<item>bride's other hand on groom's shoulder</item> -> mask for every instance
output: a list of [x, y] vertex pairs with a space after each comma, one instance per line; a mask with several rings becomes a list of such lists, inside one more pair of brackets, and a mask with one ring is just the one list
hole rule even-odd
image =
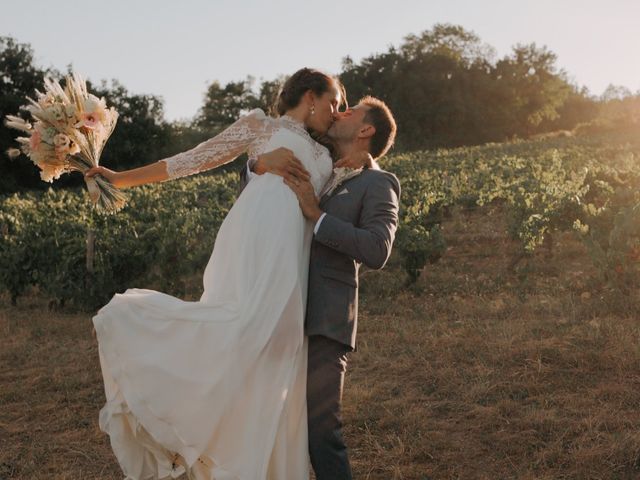
[[376, 169], [380, 169], [379, 165], [368, 151], [361, 150], [350, 153], [336, 161], [333, 168], [341, 168], [358, 169], [363, 168]]

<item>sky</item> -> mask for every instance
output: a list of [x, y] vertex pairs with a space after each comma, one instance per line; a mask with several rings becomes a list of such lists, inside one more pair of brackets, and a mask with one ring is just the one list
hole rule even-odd
[[93, 82], [116, 79], [132, 93], [157, 95], [163, 99], [167, 120], [191, 119], [202, 105], [207, 86], [213, 81], [225, 82], [243, 80], [250, 74], [258, 80], [271, 80], [282, 74], [289, 74], [306, 65], [335, 74], [340, 73], [342, 60], [347, 55], [356, 61], [373, 54], [386, 52], [390, 46], [399, 46], [407, 35], [429, 30], [437, 23], [451, 23], [476, 33], [482, 41], [494, 47], [499, 58], [508, 54], [517, 43], [545, 46], [558, 56], [557, 63], [578, 86], [586, 86], [593, 95], [600, 95], [609, 84], [623, 86], [635, 92], [640, 90], [640, 63], [637, 51], [640, 46], [640, 0], [341, 0], [306, 2], [302, 0], [113, 0], [100, 2], [93, 0], [31, 0], [27, 2], [0, 0], [0, 36], [11, 36], [21, 43], [29, 43], [34, 50], [36, 65], [66, 71], [68, 64]]

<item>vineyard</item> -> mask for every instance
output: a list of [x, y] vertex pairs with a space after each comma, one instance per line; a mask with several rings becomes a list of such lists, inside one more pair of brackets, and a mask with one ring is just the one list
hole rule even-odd
[[[402, 264], [407, 287], [414, 283], [425, 265], [438, 261], [447, 250], [447, 240], [440, 225], [456, 206], [474, 210], [498, 204], [506, 217], [507, 233], [521, 245], [507, 267], [513, 272], [539, 247], [552, 256], [555, 234], [572, 231], [582, 240], [605, 288], [627, 296], [640, 277], [640, 143], [636, 134], [567, 138], [555, 138], [390, 156], [382, 166], [398, 175], [402, 185], [401, 216], [394, 254]], [[44, 193], [13, 194], [0, 200], [0, 289], [9, 293], [13, 305], [31, 287], [36, 286], [58, 307], [71, 304], [81, 309], [92, 310], [107, 302], [113, 294], [135, 285], [151, 285], [176, 296], [192, 295], [184, 279], [202, 271], [210, 254], [218, 228], [238, 193], [237, 173], [201, 175], [162, 184], [148, 185], [130, 190], [130, 204], [116, 216], [101, 216], [92, 211], [85, 192], [52, 189]]]
[[438, 226], [453, 205], [480, 207], [495, 203], [503, 205], [509, 234], [521, 244], [520, 252], [511, 260], [511, 270], [524, 258], [542, 246], [552, 253], [554, 233], [575, 231], [586, 245], [593, 261], [598, 267], [602, 280], [613, 288], [625, 290], [632, 280], [638, 278], [640, 254], [640, 191], [640, 170], [638, 137], [608, 137], [596, 138], [567, 138], [494, 145], [429, 153], [418, 153], [391, 158], [386, 167], [400, 176], [403, 188], [403, 211], [397, 246], [403, 256], [406, 271], [413, 280], [427, 261], [436, 261], [447, 246]]
[[[358, 351], [350, 356], [344, 395], [345, 434], [355, 477], [370, 480], [493, 479], [636, 479], [640, 471], [638, 325], [638, 136], [549, 139], [388, 157], [384, 167], [397, 173], [402, 182], [401, 221], [393, 256], [383, 271], [361, 271]], [[107, 479], [121, 475], [107, 436], [98, 428], [98, 412], [105, 402], [97, 344], [91, 333], [91, 315], [115, 293], [131, 287], [152, 288], [188, 299], [199, 298], [203, 270], [214, 242], [215, 233], [237, 194], [237, 173], [213, 173], [130, 190], [130, 205], [113, 217], [93, 215], [85, 192], [51, 191], [41, 194], [25, 193], [4, 198], [1, 203], [0, 309], [0, 479]]]

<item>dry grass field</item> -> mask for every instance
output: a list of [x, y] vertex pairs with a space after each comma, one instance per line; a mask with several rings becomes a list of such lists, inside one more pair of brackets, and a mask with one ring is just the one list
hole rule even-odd
[[[639, 298], [619, 299], [593, 281], [595, 273], [581, 245], [569, 234], [555, 237], [553, 256], [543, 251], [521, 262], [513, 273], [506, 269], [516, 247], [505, 235], [501, 212], [487, 208], [479, 212], [458, 210], [443, 226], [450, 248], [438, 264], [428, 265], [414, 289], [403, 288], [401, 271], [392, 264], [385, 271], [363, 273], [358, 352], [351, 354], [344, 399], [344, 421], [356, 479], [639, 479], [640, 475], [640, 325], [637, 308]], [[104, 399], [96, 345], [91, 333], [90, 314], [47, 311], [47, 301], [34, 293], [11, 308], [7, 297], [0, 300], [0, 479], [122, 479], [106, 436], [98, 429], [97, 418]]]

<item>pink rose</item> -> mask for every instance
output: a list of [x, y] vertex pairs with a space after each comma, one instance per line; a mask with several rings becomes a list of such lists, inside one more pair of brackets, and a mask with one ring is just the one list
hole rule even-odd
[[32, 133], [29, 141], [29, 145], [31, 150], [37, 150], [40, 145], [42, 138], [40, 131], [36, 129]]
[[100, 121], [99, 116], [92, 112], [90, 113], [83, 113], [81, 116], [81, 121], [74, 126], [81, 127], [83, 126], [91, 130], [93, 130], [100, 125]]

